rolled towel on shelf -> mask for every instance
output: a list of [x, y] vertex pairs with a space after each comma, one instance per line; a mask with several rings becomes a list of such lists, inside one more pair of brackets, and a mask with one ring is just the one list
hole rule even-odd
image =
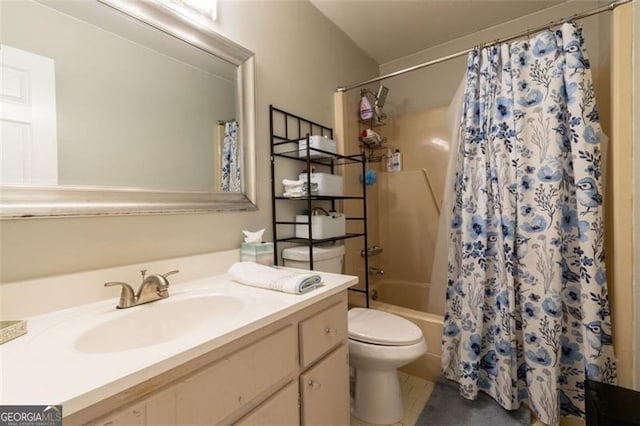
[[320, 275], [312, 273], [293, 272], [288, 270], [277, 269], [252, 262], [237, 262], [229, 269], [228, 273], [233, 280], [241, 284], [284, 292], [294, 294], [301, 294], [314, 289], [322, 284]]

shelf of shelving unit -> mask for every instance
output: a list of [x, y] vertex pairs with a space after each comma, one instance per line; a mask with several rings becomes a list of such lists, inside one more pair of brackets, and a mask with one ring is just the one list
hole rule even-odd
[[[324, 196], [315, 195], [296, 197], [285, 197], [278, 194], [275, 178], [276, 164], [277, 159], [291, 160], [305, 163], [307, 175], [310, 183], [310, 173], [316, 166], [327, 169], [331, 174], [335, 174], [335, 167], [353, 164], [360, 165], [363, 177], [368, 157], [364, 152], [352, 155], [342, 155], [310, 147], [309, 139], [310, 135], [317, 134], [333, 139], [333, 129], [279, 109], [270, 105], [270, 139], [271, 161], [272, 205], [272, 220], [275, 263], [279, 263], [278, 243], [293, 243], [309, 246], [309, 264], [313, 270], [313, 246], [327, 243], [355, 238], [362, 238], [364, 253], [368, 247], [367, 230], [366, 188], [363, 181], [361, 195]], [[310, 212], [315, 201], [330, 202], [334, 211], [336, 201], [345, 201], [354, 200], [362, 203], [363, 217], [345, 217], [348, 222], [362, 222], [363, 233], [349, 233], [336, 237], [320, 239], [313, 239], [311, 220], [304, 222], [308, 227], [308, 234], [312, 238], [286, 237], [281, 236], [280, 228], [289, 227], [295, 234], [294, 227], [301, 222], [277, 220], [278, 201], [301, 201], [306, 203], [306, 210]], [[366, 306], [369, 307], [369, 297], [368, 256], [364, 256], [364, 289], [348, 289], [360, 293], [365, 293]], [[302, 139], [307, 139], [306, 147], [302, 154], [298, 147]], [[276, 128], [285, 133], [276, 133]]]
[[378, 154], [377, 151], [386, 150], [391, 148], [383, 145], [368, 145], [361, 141], [360, 147], [368, 153], [365, 155], [366, 161], [371, 162], [381, 162], [385, 159], [385, 154]]
[[[367, 161], [373, 163], [378, 162], [382, 162], [385, 158], [384, 154], [378, 154], [377, 151], [386, 150], [390, 148], [387, 144], [388, 140], [386, 136], [381, 135], [382, 143], [379, 145], [368, 144], [363, 141], [361, 136], [360, 138], [359, 136], [360, 146], [366, 153], [365, 156]], [[388, 125], [386, 122], [377, 122], [372, 118], [368, 120], [364, 120], [360, 119], [358, 121], [360, 126], [359, 127], [360, 131], [367, 128], [372, 129]]]

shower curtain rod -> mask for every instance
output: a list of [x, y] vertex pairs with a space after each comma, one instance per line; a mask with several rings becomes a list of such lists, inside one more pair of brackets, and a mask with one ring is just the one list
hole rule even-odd
[[473, 47], [420, 64], [365, 81], [346, 86], [338, 86], [336, 92], [344, 92], [393, 77], [397, 76], [440, 63], [465, 55], [477, 48], [490, 46], [514, 40], [570, 21], [586, 18], [603, 12], [610, 11], [621, 5], [631, 2], [633, 0], [617, 0], [607, 5], [596, 8], [548, 23], [516, 34], [508, 37], [480, 44]]

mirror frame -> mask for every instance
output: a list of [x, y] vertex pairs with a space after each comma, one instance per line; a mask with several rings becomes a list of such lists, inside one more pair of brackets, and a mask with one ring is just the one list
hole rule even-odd
[[[241, 146], [243, 162], [242, 193], [173, 191], [148, 190], [139, 188], [123, 188], [68, 186], [55, 187], [10, 185], [0, 186], [0, 219], [12, 219], [42, 217], [61, 217], [125, 215], [172, 214], [220, 211], [256, 211], [255, 158], [255, 107], [254, 54], [250, 51], [210, 29], [193, 23], [159, 3], [149, 1], [123, 0], [94, 0], [89, 7], [94, 9], [88, 13], [100, 13], [101, 8], [106, 6], [182, 41], [194, 47], [228, 61], [237, 67], [237, 88], [236, 98]], [[55, 0], [35, 0], [41, 3], [55, 7]], [[83, 7], [90, 3], [85, 1]]]

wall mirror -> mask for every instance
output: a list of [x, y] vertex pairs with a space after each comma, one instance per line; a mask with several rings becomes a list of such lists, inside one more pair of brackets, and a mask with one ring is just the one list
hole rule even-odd
[[192, 22], [166, 5], [169, 1], [113, 0], [23, 0], [12, 2], [1, 1], [0, 25], [2, 85], [0, 116], [2, 130], [0, 175], [1, 218], [9, 218], [170, 213], [225, 210], [255, 210], [255, 144], [254, 66], [252, 53], [208, 28]]

